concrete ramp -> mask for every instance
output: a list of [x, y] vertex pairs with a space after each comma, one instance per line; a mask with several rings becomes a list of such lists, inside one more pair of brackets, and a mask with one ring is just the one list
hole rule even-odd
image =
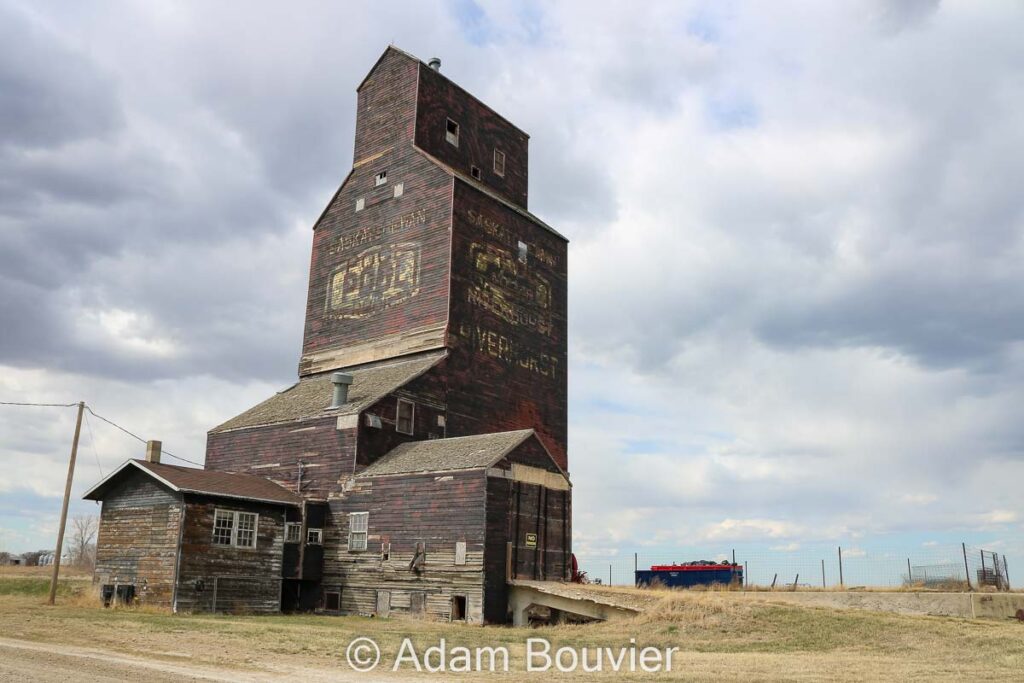
[[570, 615], [574, 617], [597, 620], [604, 620], [632, 617], [641, 612], [643, 608], [627, 596], [621, 596], [605, 591], [595, 590], [576, 584], [547, 581], [509, 580], [510, 592], [509, 602], [513, 615], [513, 626], [527, 626], [530, 622], [530, 612], [535, 608], [547, 608], [554, 615]]

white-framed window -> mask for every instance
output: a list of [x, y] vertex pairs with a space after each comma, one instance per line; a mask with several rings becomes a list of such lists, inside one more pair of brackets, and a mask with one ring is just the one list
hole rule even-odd
[[258, 514], [256, 513], [216, 509], [214, 517], [213, 537], [212, 541], [214, 545], [225, 545], [246, 548], [255, 548], [258, 529]]
[[404, 183], [396, 183], [393, 187], [393, 194], [395, 198], [398, 198], [404, 195]]
[[234, 513], [229, 511], [215, 510], [213, 537], [213, 545], [232, 545], [233, 540], [234, 518]]
[[505, 154], [496, 148], [494, 151], [493, 168], [495, 174], [501, 177], [504, 177], [505, 171]]
[[367, 547], [368, 521], [369, 512], [349, 513], [349, 540], [348, 547], [349, 551], [365, 551]]
[[449, 118], [450, 119], [446, 119], [446, 129], [445, 138], [447, 142], [457, 147], [459, 146], [459, 124]]
[[396, 431], [404, 434], [413, 435], [414, 429], [415, 403], [405, 399], [399, 398], [397, 403], [396, 424]]
[[306, 541], [308, 545], [322, 545], [323, 533], [321, 528], [309, 528], [307, 531], [307, 537]]
[[288, 522], [285, 526], [285, 543], [299, 543], [301, 540], [301, 523], [295, 522]]
[[365, 198], [357, 198], [355, 205], [355, 211], [357, 212], [362, 211], [365, 207]]
[[387, 183], [387, 171], [385, 170], [376, 174], [375, 179], [375, 187], [381, 186]]

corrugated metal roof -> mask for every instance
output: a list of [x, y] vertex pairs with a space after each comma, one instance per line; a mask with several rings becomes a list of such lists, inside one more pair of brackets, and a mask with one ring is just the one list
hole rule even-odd
[[291, 505], [299, 505], [302, 501], [301, 497], [276, 483], [265, 478], [255, 475], [224, 472], [150, 462], [142, 460], [129, 460], [84, 494], [84, 499], [101, 500], [106, 489], [126, 468], [135, 467], [152, 476], [174, 491], [263, 502]]
[[357, 476], [368, 477], [397, 474], [475, 469], [482, 469], [492, 466], [535, 433], [532, 429], [412, 442], [399, 445]]
[[[401, 361], [396, 361], [364, 368], [335, 370], [304, 378], [294, 385], [235, 417], [210, 430], [212, 433], [319, 417], [357, 414], [383, 397], [424, 373], [445, 357], [444, 351]], [[345, 372], [352, 375], [353, 381], [348, 393], [349, 401], [341, 408], [328, 411], [333, 391], [331, 376], [334, 372]]]

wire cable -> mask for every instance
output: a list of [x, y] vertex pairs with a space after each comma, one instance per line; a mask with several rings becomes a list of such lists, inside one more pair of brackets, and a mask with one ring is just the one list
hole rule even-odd
[[56, 403], [45, 403], [23, 402], [12, 402], [0, 401], [0, 405], [21, 406], [44, 407], [77, 407], [77, 403], [60, 404]]
[[[86, 406], [86, 410], [92, 415], [105, 422], [143, 443], [147, 443], [147, 440], [142, 438], [121, 426], [106, 418], [96, 413], [88, 406]], [[200, 463], [196, 462], [176, 455], [166, 450], [161, 451], [170, 457], [200, 467], [204, 466]]]
[[85, 414], [85, 420], [89, 434], [90, 440], [90, 445], [95, 457], [97, 466], [100, 473], [101, 480], [105, 476], [100, 461], [96, 447], [94, 435], [93, 431], [91, 427], [91, 422], [88, 414]]

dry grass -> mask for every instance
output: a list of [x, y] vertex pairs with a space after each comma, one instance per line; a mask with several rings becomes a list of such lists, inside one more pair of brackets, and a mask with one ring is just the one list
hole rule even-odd
[[[522, 672], [526, 638], [545, 637], [556, 647], [621, 647], [634, 637], [642, 646], [679, 647], [672, 677], [687, 680], [739, 680], [910, 679], [1015, 678], [1024, 667], [1024, 626], [1018, 623], [897, 615], [737, 600], [719, 592], [643, 591], [653, 602], [645, 613], [630, 621], [525, 629], [358, 617], [284, 616], [178, 616], [134, 608], [114, 610], [97, 608], [86, 591], [74, 587], [55, 609], [43, 606], [41, 596], [23, 593], [0, 595], [0, 621], [6, 638], [92, 647], [113, 652], [146, 652], [155, 659], [255, 671], [283, 672], [310, 679], [348, 670], [344, 657], [345, 645], [356, 636], [373, 636], [385, 654], [385, 663], [396, 653], [403, 638], [410, 637], [420, 649], [437, 644], [442, 637], [453, 647], [507, 646], [512, 654], [512, 672]], [[536, 680], [537, 674], [517, 673], [511, 680]], [[637, 673], [634, 679], [670, 678]], [[605, 588], [611, 592], [628, 593], [630, 589]], [[623, 678], [606, 672], [608, 680]]]

